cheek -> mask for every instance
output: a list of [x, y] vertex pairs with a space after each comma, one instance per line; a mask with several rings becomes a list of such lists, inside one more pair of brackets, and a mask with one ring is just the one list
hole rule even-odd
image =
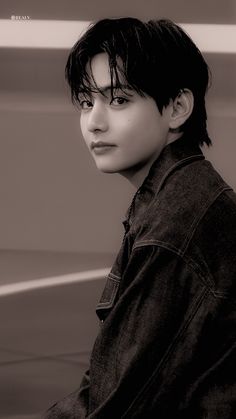
[[149, 132], [157, 129], [159, 124], [158, 121], [158, 115], [156, 111], [154, 113], [153, 109], [149, 109], [149, 107], [139, 109], [137, 113], [136, 111], [134, 114], [130, 115], [128, 119], [128, 123], [129, 127], [138, 133], [143, 133], [148, 129]]
[[135, 113], [125, 117], [122, 116], [117, 118], [114, 122], [115, 122], [113, 126], [114, 126], [118, 133], [119, 131], [120, 133], [121, 140], [124, 135], [127, 139], [127, 136], [131, 138], [135, 138], [134, 137], [143, 135], [149, 123], [142, 113]]
[[84, 135], [85, 127], [84, 123], [84, 119], [81, 115], [80, 118], [79, 123], [82, 134]]
[[87, 134], [86, 125], [84, 117], [80, 117], [80, 128], [82, 136], [85, 142], [87, 143]]
[[152, 115], [146, 112], [140, 112], [132, 116], [127, 119], [125, 124], [120, 123], [118, 126], [123, 128], [123, 132], [131, 139], [136, 140], [137, 147], [141, 146], [145, 140], [150, 146], [152, 142], [155, 143], [157, 139], [162, 133], [162, 129], [156, 115]]

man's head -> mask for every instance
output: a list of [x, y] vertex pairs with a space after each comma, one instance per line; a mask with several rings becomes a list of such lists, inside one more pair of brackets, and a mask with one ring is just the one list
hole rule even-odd
[[79, 41], [74, 46], [69, 56], [66, 68], [66, 77], [70, 85], [73, 101], [77, 101], [80, 91], [89, 91], [93, 86], [88, 68], [92, 58], [97, 54], [103, 52], [108, 53], [111, 76], [111, 82], [119, 85], [121, 74], [129, 87], [130, 86], [141, 95], [146, 94], [154, 99], [160, 112], [169, 103], [170, 99], [175, 99], [184, 89], [188, 89], [192, 92], [194, 99], [194, 105], [192, 113], [182, 128], [189, 136], [189, 141], [195, 141], [201, 145], [205, 143], [209, 146], [211, 142], [208, 136], [206, 126], [205, 94], [208, 87], [209, 77], [209, 69], [200, 51], [189, 37], [179, 26], [168, 20], [153, 20], [146, 23], [134, 18], [120, 18], [118, 19], [105, 19], [93, 24]]
[[[66, 67], [66, 77], [70, 85], [73, 103], [80, 103], [81, 113], [81, 129], [86, 142], [91, 151], [99, 169], [105, 172], [117, 172], [125, 174], [126, 170], [135, 172], [137, 167], [148, 166], [155, 160], [166, 145], [180, 137], [184, 132], [188, 137], [188, 141], [199, 144], [211, 144], [206, 129], [205, 95], [208, 84], [208, 68], [199, 50], [182, 29], [169, 20], [150, 21], [145, 23], [133, 18], [122, 18], [118, 19], [104, 19], [91, 26], [73, 48], [69, 56]], [[113, 145], [107, 148], [100, 147], [99, 142]]]

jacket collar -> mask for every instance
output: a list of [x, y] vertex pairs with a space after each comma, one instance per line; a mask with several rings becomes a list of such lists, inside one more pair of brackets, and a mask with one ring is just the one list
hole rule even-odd
[[199, 146], [191, 144], [191, 142], [186, 136], [182, 136], [181, 138], [167, 145], [152, 165], [148, 174], [141, 185], [136, 192], [126, 213], [126, 216], [123, 222], [126, 232], [128, 230], [135, 216], [138, 205], [138, 200], [141, 199], [147, 202], [155, 193], [155, 197], [159, 193], [168, 177], [176, 170], [182, 166], [189, 164], [193, 161], [205, 158]]

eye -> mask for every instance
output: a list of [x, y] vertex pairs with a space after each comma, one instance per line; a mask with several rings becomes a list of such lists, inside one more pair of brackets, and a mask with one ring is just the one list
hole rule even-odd
[[79, 105], [82, 110], [86, 110], [92, 108], [93, 104], [90, 100], [80, 100], [79, 103]]
[[126, 97], [116, 96], [118, 97], [113, 97], [110, 103], [111, 104], [115, 105], [116, 106], [122, 105], [128, 102], [128, 99], [124, 98]]

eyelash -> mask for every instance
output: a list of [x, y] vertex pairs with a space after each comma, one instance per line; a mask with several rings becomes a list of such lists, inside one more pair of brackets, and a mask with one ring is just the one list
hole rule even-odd
[[[130, 101], [126, 98], [121, 96], [116, 96], [112, 98], [110, 102], [110, 105], [119, 106], [120, 104], [120, 106], [124, 104], [129, 102]], [[80, 102], [79, 100], [79, 105], [80, 109], [85, 110], [90, 109], [93, 105], [92, 101], [88, 100], [81, 100]], [[114, 103], [115, 100], [120, 100], [123, 102], [121, 103]], [[89, 106], [90, 105], [92, 106]]]
[[129, 102], [130, 101], [126, 98], [121, 96], [115, 96], [117, 97], [113, 97], [110, 103], [110, 104], [114, 104], [114, 102], [116, 99], [121, 100], [122, 100], [122, 103], [118, 103], [117, 105], [122, 105]]
[[92, 102], [87, 100], [81, 100], [80, 102], [79, 100], [79, 105], [80, 109], [84, 110], [85, 109], [89, 109], [89, 108], [88, 106], [84, 107], [85, 103], [86, 105], [91, 104], [92, 106]]

